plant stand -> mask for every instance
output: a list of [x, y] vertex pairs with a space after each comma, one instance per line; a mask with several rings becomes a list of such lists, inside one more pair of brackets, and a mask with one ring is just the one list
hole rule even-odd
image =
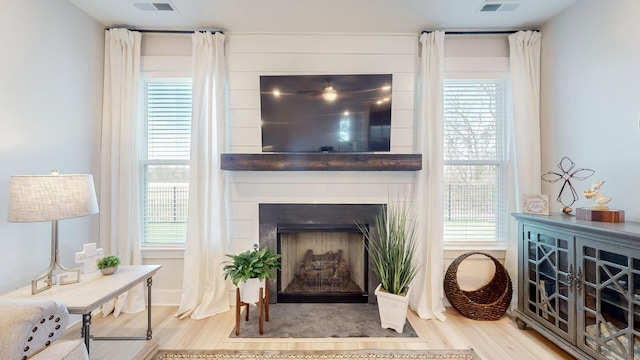
[[411, 287], [407, 292], [406, 296], [402, 296], [380, 291], [381, 284], [374, 290], [377, 297], [378, 306], [382, 327], [392, 329], [399, 333], [402, 333], [407, 317], [407, 312]]
[[[259, 295], [257, 303], [259, 310], [259, 334], [262, 335], [264, 330], [263, 321], [269, 321], [269, 280], [265, 280], [264, 288], [262, 287], [259, 288]], [[249, 321], [249, 311], [251, 303], [246, 303], [241, 300], [240, 288], [238, 287], [236, 290], [236, 327], [235, 332], [236, 336], [240, 336], [240, 320], [241, 308], [246, 305], [246, 310], [245, 321]]]

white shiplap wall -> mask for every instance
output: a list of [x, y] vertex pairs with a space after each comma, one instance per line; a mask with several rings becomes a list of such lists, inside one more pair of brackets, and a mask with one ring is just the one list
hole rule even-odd
[[[358, 74], [393, 73], [392, 126], [391, 148], [393, 153], [414, 153], [414, 103], [416, 80], [418, 73], [418, 34], [373, 35], [353, 34], [227, 34], [227, 57], [230, 87], [229, 152], [246, 153], [257, 153], [261, 152], [259, 75], [300, 74]], [[225, 173], [229, 182], [230, 205], [227, 254], [248, 250], [258, 240], [258, 204], [264, 203], [386, 203], [389, 196], [401, 195], [411, 199], [415, 172], [290, 172], [260, 172], [230, 171]], [[164, 265], [154, 289], [154, 304], [179, 304], [182, 284], [183, 255], [181, 251], [145, 250], [145, 263]], [[488, 60], [483, 57], [504, 57], [508, 52], [506, 39], [467, 38], [457, 36], [448, 38], [445, 50], [449, 71], [453, 64], [469, 64], [469, 58], [473, 58], [474, 69]], [[145, 34], [147, 39], [143, 54], [147, 56], [173, 57], [170, 68], [186, 66], [191, 60], [181, 57], [190, 55], [190, 37], [185, 35]], [[459, 280], [464, 288], [475, 289], [477, 284], [491, 278], [493, 269], [485, 270], [486, 259], [472, 259], [459, 268]], [[450, 262], [466, 250], [445, 251], [445, 271]], [[502, 259], [504, 251], [491, 251], [492, 255]], [[233, 303], [233, 288], [229, 296]]]
[[[227, 40], [227, 55], [230, 89], [229, 153], [261, 153], [259, 75], [307, 74], [393, 74], [391, 153], [414, 153], [413, 137], [415, 81], [417, 62], [418, 40], [416, 34], [384, 35], [356, 34], [229, 34]], [[302, 171], [266, 172], [237, 171], [228, 173], [231, 208], [229, 222], [230, 253], [248, 249], [258, 238], [258, 204], [263, 203], [386, 203], [388, 197], [398, 194], [406, 196], [411, 195], [414, 172], [306, 172]]]

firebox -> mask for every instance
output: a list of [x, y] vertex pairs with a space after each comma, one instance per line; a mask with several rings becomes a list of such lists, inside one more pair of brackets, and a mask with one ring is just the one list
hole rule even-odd
[[277, 250], [281, 257], [281, 268], [278, 273], [277, 280], [277, 302], [314, 302], [318, 303], [345, 302], [368, 302], [368, 260], [364, 235], [355, 225], [341, 224], [279, 224], [277, 228]]
[[365, 250], [364, 236], [354, 224], [358, 223], [368, 227], [373, 234], [377, 233], [377, 229], [371, 218], [387, 208], [385, 204], [288, 204], [261, 203], [259, 207], [259, 244], [277, 250], [284, 258], [281, 263], [282, 268], [270, 282], [269, 293], [270, 302], [361, 302], [376, 303], [375, 289], [379, 281], [373, 270]]

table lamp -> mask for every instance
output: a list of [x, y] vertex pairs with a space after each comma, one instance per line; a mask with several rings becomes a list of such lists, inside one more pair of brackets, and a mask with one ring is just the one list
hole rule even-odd
[[[92, 174], [70, 174], [62, 175], [53, 170], [50, 175], [16, 176], [11, 176], [10, 187], [8, 217], [8, 222], [32, 222], [51, 221], [51, 262], [48, 268], [31, 280], [32, 295], [50, 288], [55, 283], [53, 275], [56, 268], [69, 272], [75, 272], [77, 277], [73, 280], [65, 280], [66, 275], [60, 277], [59, 281], [61, 285], [79, 282], [80, 278], [80, 269], [68, 269], [60, 264], [58, 258], [58, 220], [85, 216], [97, 213], [98, 209], [95, 189]], [[38, 289], [38, 282], [43, 280], [47, 285]]]

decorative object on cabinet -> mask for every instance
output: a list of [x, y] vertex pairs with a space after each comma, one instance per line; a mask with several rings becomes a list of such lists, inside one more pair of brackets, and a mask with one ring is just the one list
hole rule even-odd
[[640, 223], [633, 222], [610, 224], [580, 220], [573, 216], [559, 215], [543, 217], [526, 214], [512, 214], [518, 219], [519, 245], [518, 307], [513, 312], [519, 327], [523, 329], [528, 325], [578, 359], [636, 359], [640, 353], [640, 316], [637, 310], [640, 306]]
[[523, 212], [528, 214], [545, 215], [550, 215], [549, 199], [549, 195], [541, 194], [524, 194], [522, 204]]
[[[448, 268], [444, 280], [444, 290], [448, 300], [454, 308], [464, 316], [474, 320], [479, 320], [492, 321], [500, 319], [505, 313], [511, 303], [512, 295], [512, 283], [507, 271], [501, 263], [495, 258], [488, 254], [480, 252], [470, 252], [462, 255], [455, 259]], [[459, 264], [468, 257], [476, 254], [485, 256], [491, 259], [495, 266], [495, 272], [493, 277], [490, 282], [478, 289], [471, 291], [467, 291], [461, 290], [457, 281], [457, 272]]]
[[589, 169], [578, 168], [574, 170], [575, 164], [569, 157], [563, 157], [557, 166], [561, 171], [561, 173], [550, 171], [542, 175], [542, 179], [548, 182], [553, 183], [562, 180], [564, 181], [560, 191], [556, 200], [564, 206], [563, 212], [567, 214], [571, 213], [573, 209], [571, 207], [578, 199], [578, 195], [575, 189], [571, 183], [571, 179], [583, 180], [593, 175], [596, 171]]
[[588, 208], [576, 208], [576, 218], [580, 220], [596, 221], [603, 222], [617, 223], [621, 223], [625, 221], [624, 212], [623, 210], [595, 210]]
[[[98, 212], [98, 207], [92, 174], [61, 175], [54, 169], [50, 175], [30, 176], [12, 176], [10, 184], [8, 222], [34, 222], [51, 221], [51, 261], [49, 267], [31, 280], [32, 294], [36, 294], [52, 287], [55, 283], [54, 271], [58, 268], [67, 272], [75, 272], [76, 279], [66, 280], [66, 274], [58, 276], [60, 284], [66, 284], [77, 283], [80, 279], [80, 269], [68, 269], [59, 263], [58, 238], [58, 220], [87, 216]], [[43, 281], [46, 286], [37, 288]]]
[[583, 191], [583, 195], [588, 199], [594, 199], [595, 204], [591, 206], [591, 209], [596, 210], [607, 210], [610, 208], [606, 204], [610, 202], [611, 198], [605, 196], [600, 190], [605, 181], [596, 180], [590, 189]]
[[578, 208], [576, 211], [576, 217], [581, 220], [585, 220], [617, 223], [624, 222], [624, 210], [615, 210], [611, 209], [606, 205], [610, 202], [611, 198], [604, 196], [601, 191], [601, 188], [605, 181], [596, 180], [591, 188], [582, 192], [587, 199], [593, 199], [596, 203], [589, 208]]

